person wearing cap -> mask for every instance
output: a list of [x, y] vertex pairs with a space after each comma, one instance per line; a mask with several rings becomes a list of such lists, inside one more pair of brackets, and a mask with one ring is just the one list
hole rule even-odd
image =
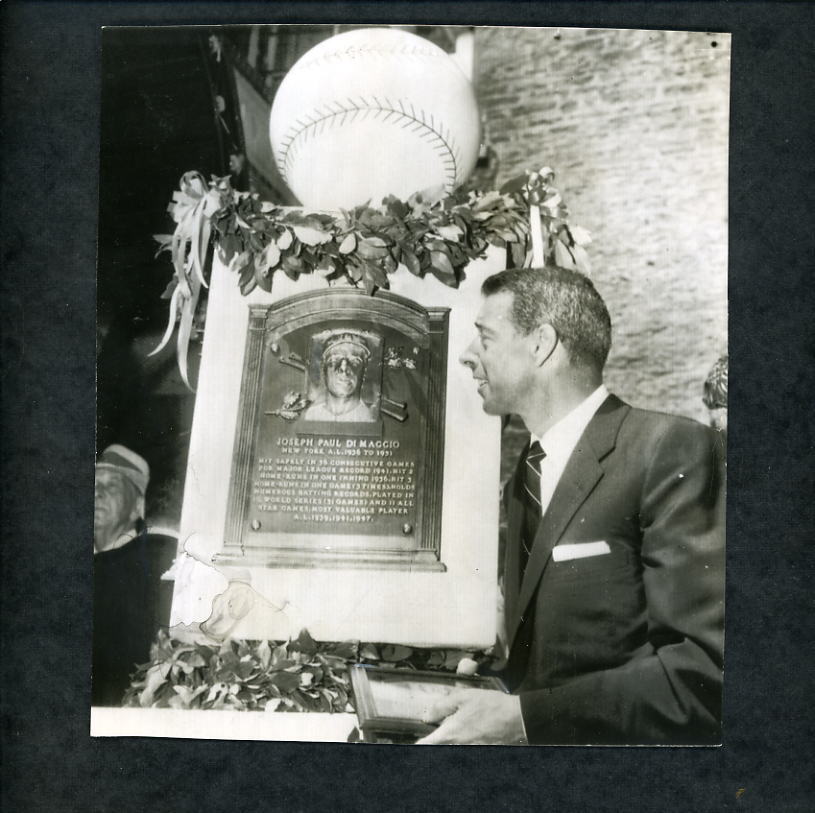
[[94, 552], [98, 553], [121, 547], [134, 538], [138, 532], [138, 521], [144, 516], [145, 496], [150, 474], [147, 462], [139, 455], [122, 445], [114, 444], [104, 450], [97, 461], [95, 473]]
[[727, 431], [728, 383], [728, 355], [726, 354], [718, 359], [709, 372], [704, 384], [702, 400], [709, 411], [709, 418], [711, 427], [726, 435]]
[[358, 333], [350, 331], [343, 331], [335, 334], [327, 339], [322, 358], [322, 378], [324, 385], [324, 394], [308, 407], [304, 414], [304, 420], [315, 421], [370, 422], [376, 420], [376, 411], [361, 400], [361, 390], [366, 370], [371, 354], [367, 341]]
[[94, 599], [92, 705], [119, 705], [136, 665], [149, 659], [151, 645], [160, 626], [168, 624], [173, 583], [160, 579], [175, 559], [177, 538], [167, 533], [148, 533], [144, 520], [146, 492], [151, 471], [145, 459], [123, 445], [115, 444], [106, 448], [97, 459], [95, 474], [94, 550]]

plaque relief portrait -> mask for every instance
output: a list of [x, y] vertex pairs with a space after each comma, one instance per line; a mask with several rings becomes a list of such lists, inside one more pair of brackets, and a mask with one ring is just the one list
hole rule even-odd
[[381, 345], [380, 337], [360, 330], [327, 330], [312, 337], [311, 368], [318, 367], [319, 379], [303, 417], [307, 421], [372, 422], [378, 419], [378, 407], [362, 400], [363, 385], [370, 382], [381, 370], [379, 364], [371, 364], [372, 356], [371, 345]]

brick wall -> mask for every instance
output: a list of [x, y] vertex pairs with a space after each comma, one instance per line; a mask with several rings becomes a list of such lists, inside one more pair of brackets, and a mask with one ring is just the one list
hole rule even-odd
[[705, 373], [726, 346], [727, 174], [729, 38], [724, 35], [685, 32], [563, 29], [483, 29], [476, 30], [476, 70], [474, 79], [483, 115], [486, 138], [499, 154], [499, 183], [529, 168], [554, 167], [558, 185], [572, 212], [572, 222], [588, 229], [595, 240], [589, 248], [595, 283], [608, 304], [614, 325], [614, 343], [606, 375], [611, 388], [635, 404], [707, 420], [700, 396]]

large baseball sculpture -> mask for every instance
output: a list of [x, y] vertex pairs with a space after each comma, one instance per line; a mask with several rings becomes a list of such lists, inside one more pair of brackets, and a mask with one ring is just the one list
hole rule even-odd
[[471, 83], [449, 55], [425, 39], [397, 29], [361, 29], [337, 35], [317, 45], [296, 62], [282, 82], [274, 101], [270, 119], [270, 136], [275, 159], [282, 177], [303, 206], [318, 209], [347, 208], [370, 201], [376, 206], [386, 194], [405, 199], [417, 191], [442, 184], [449, 193], [469, 176], [476, 162], [480, 138], [479, 115]]

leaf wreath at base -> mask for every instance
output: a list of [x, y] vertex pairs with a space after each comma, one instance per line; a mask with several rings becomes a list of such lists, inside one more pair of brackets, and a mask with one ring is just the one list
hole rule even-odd
[[394, 645], [362, 644], [358, 641], [317, 642], [303, 629], [297, 639], [286, 642], [254, 641], [227, 641], [220, 645], [181, 642], [161, 629], [151, 649], [151, 661], [137, 667], [122, 701], [123, 706], [206, 710], [219, 709], [290, 712], [349, 712], [355, 710], [347, 668], [352, 663], [375, 663], [409, 669], [423, 669], [454, 672], [462, 658], [474, 658], [483, 662], [489, 659], [488, 654], [454, 649], [423, 649]]

